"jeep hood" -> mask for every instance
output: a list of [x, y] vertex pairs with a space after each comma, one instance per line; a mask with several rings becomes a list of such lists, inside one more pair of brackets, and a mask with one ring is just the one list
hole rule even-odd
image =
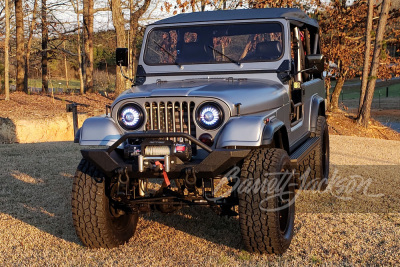
[[137, 98], [161, 98], [166, 100], [170, 97], [206, 97], [219, 99], [227, 103], [232, 111], [236, 103], [241, 103], [240, 110], [241, 114], [248, 114], [277, 108], [282, 106], [288, 102], [288, 96], [287, 89], [280, 83], [271, 80], [251, 79], [234, 80], [226, 79], [192, 79], [194, 80], [172, 81], [136, 86], [126, 91], [115, 100], [114, 104], [122, 100]]

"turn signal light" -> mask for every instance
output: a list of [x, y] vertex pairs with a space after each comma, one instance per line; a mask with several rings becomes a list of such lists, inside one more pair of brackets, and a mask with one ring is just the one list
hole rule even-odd
[[200, 141], [210, 147], [212, 146], [214, 142], [213, 138], [210, 134], [206, 133], [202, 134], [199, 138]]

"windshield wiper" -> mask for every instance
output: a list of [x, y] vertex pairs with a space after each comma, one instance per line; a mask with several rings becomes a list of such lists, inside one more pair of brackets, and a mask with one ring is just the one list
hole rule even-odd
[[178, 66], [181, 67], [181, 64], [178, 63], [176, 57], [170, 52], [165, 48], [159, 44], [155, 41], [153, 39], [153, 41], [157, 46], [168, 54], [174, 61], [173, 63]]
[[219, 54], [223, 56], [233, 63], [238, 64], [236, 65], [241, 66], [241, 63], [238, 61], [231, 58], [220, 51], [214, 48], [210, 45], [208, 45], [208, 47]]

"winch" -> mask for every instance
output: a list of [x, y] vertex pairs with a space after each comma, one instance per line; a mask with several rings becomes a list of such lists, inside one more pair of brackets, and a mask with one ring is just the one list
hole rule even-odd
[[192, 146], [188, 143], [178, 142], [174, 142], [171, 140], [145, 140], [139, 145], [127, 145], [124, 150], [125, 158], [133, 158], [131, 157], [142, 155], [146, 157], [149, 156], [174, 156], [178, 158], [184, 162], [190, 161], [192, 157]]
[[138, 166], [139, 172], [143, 172], [147, 169], [157, 168], [156, 161], [162, 161], [166, 172], [169, 171], [171, 162], [187, 162], [191, 160], [192, 156], [192, 149], [191, 144], [182, 142], [175, 142], [171, 140], [147, 140], [149, 139], [141, 141], [143, 142], [139, 145], [126, 145], [124, 149], [124, 154], [127, 159], [132, 159], [137, 158], [138, 162]]

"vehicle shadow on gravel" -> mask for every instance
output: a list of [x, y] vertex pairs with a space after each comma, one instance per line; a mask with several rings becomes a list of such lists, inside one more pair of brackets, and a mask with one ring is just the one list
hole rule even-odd
[[238, 216], [234, 217], [221, 216], [217, 215], [214, 211], [207, 207], [196, 206], [198, 207], [187, 207], [170, 214], [165, 214], [158, 212], [141, 215], [138, 227], [138, 231], [141, 231], [140, 221], [146, 221], [151, 223], [156, 222], [183, 232], [214, 243], [219, 244], [235, 249], [241, 249], [243, 248], [240, 236], [240, 232]]
[[[0, 213], [7, 214], [20, 221], [66, 241], [80, 244], [73, 227], [71, 212], [71, 193], [74, 165], [79, 161], [75, 159], [74, 147], [66, 146], [67, 142], [58, 142], [49, 144], [19, 144], [9, 145], [1, 148], [0, 163], [2, 170], [0, 174]], [[66, 156], [61, 163], [62, 155]]]

